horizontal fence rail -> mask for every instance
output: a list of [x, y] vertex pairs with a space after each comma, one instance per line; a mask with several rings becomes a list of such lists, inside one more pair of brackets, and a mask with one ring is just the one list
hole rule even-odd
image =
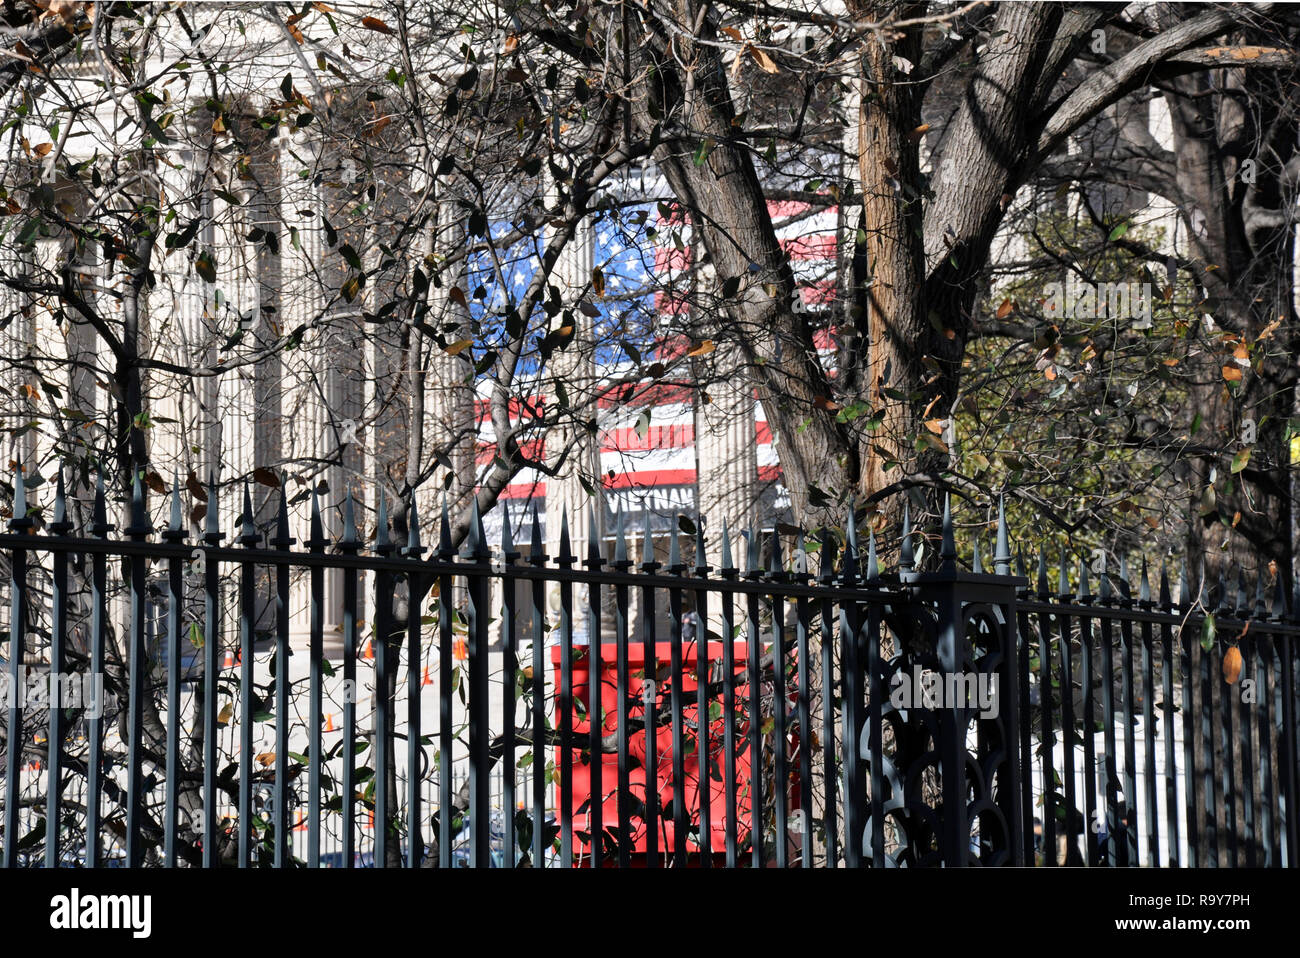
[[968, 570], [958, 566], [950, 512], [945, 514], [931, 571], [917, 571], [906, 509], [896, 571], [882, 572], [871, 532], [863, 555], [851, 515], [843, 537], [720, 532], [720, 567], [708, 566], [702, 522], [682, 521], [691, 562], [674, 534], [661, 563], [648, 527], [633, 559], [621, 515], [607, 556], [590, 523], [585, 559], [576, 554], [563, 518], [558, 556], [545, 556], [536, 510], [524, 553], [508, 516], [494, 551], [475, 506], [468, 538], [455, 552], [445, 504], [436, 548], [424, 547], [414, 502], [407, 511], [405, 542], [394, 541], [381, 499], [373, 540], [362, 541], [350, 493], [342, 505], [342, 535], [330, 540], [314, 493], [307, 538], [296, 550], [283, 488], [270, 535], [258, 531], [247, 485], [237, 537], [227, 545], [214, 507], [192, 541], [173, 485], [169, 526], [155, 538], [137, 480], [121, 536], [111, 536], [102, 481], [84, 530], [70, 521], [60, 475], [51, 519], [39, 533], [20, 470], [0, 556], [8, 565], [2, 857], [4, 867], [826, 867], [959, 865], [1294, 865], [1296, 858], [1296, 626], [1280, 582], [1270, 606], [1237, 582], [1193, 595], [1183, 576], [1176, 608], [1164, 573], [1154, 601], [1144, 564], [1136, 600], [1125, 564], [1092, 595], [1083, 564], [1072, 591], [1063, 559], [1052, 591], [1043, 557], [1035, 584], [1012, 561], [1002, 514], [991, 574], [976, 551]]

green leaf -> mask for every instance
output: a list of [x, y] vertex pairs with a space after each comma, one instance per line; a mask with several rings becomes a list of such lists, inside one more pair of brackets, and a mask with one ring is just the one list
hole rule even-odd
[[1249, 461], [1254, 447], [1246, 447], [1238, 452], [1233, 458], [1230, 471], [1234, 475], [1240, 472], [1245, 468]]
[[1211, 650], [1215, 642], [1216, 634], [1216, 627], [1215, 616], [1209, 613], [1204, 619], [1200, 643], [1203, 651], [1208, 652]]
[[1113, 242], [1118, 239], [1123, 237], [1127, 232], [1130, 225], [1128, 221], [1124, 221], [1114, 228], [1110, 233], [1108, 237], [1108, 242]]

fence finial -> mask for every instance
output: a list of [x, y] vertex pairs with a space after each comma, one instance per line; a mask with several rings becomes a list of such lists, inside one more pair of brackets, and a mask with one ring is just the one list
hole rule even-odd
[[345, 493], [344, 508], [343, 512], [344, 526], [342, 537], [340, 541], [340, 547], [346, 552], [355, 552], [360, 546], [355, 520], [355, 507], [350, 488], [346, 488]]
[[321, 551], [329, 544], [324, 535], [322, 518], [320, 510], [319, 496], [315, 487], [311, 492], [311, 500], [309, 530], [310, 539], [305, 543], [309, 550], [316, 552]]
[[170, 502], [169, 524], [167, 530], [162, 534], [165, 541], [180, 542], [185, 536], [180, 496], [180, 487], [177, 470], [173, 469], [173, 480], [169, 494]]
[[467, 540], [467, 555], [476, 560], [485, 560], [491, 557], [477, 496], [471, 497], [470, 510], [471, 514]]
[[514, 547], [512, 528], [509, 506], [507, 500], [501, 500], [502, 516], [501, 549], [504, 562], [511, 563], [518, 555]]
[[53, 519], [49, 527], [50, 533], [56, 535], [66, 535], [72, 531], [72, 524], [68, 521], [63, 470], [61, 465], [57, 472], [56, 495]]
[[243, 514], [241, 518], [241, 530], [240, 543], [247, 548], [253, 548], [257, 546], [260, 538], [253, 520], [253, 514], [250, 489], [246, 477], [243, 481]]
[[1120, 596], [1122, 600], [1130, 600], [1132, 597], [1132, 593], [1127, 555], [1121, 555], [1120, 560], [1119, 586]]
[[[291, 537], [290, 532], [287, 499], [285, 484], [282, 477], [276, 524], [276, 536], [270, 543], [275, 549], [288, 550], [296, 541]], [[379, 533], [386, 543], [386, 520], [384, 516], [382, 498], [381, 496]], [[379, 542], [377, 541], [376, 545], [378, 552]]]
[[983, 574], [982, 557], [981, 559], [978, 534], [973, 539], [972, 572], [975, 574]]
[[1191, 593], [1186, 557], [1180, 563], [1179, 586], [1179, 609], [1184, 612], [1190, 608], [1193, 600]]
[[1078, 582], [1076, 598], [1082, 600], [1091, 599], [1090, 587], [1088, 579], [1088, 567], [1081, 556], [1078, 560], [1078, 566], [1077, 570], [1078, 578]]
[[529, 562], [535, 565], [541, 565], [545, 563], [547, 556], [544, 550], [539, 516], [537, 506], [534, 501], [532, 508], [532, 514], [530, 532], [530, 540]]
[[780, 532], [774, 528], [770, 537], [771, 549], [769, 557], [768, 569], [769, 577], [775, 577], [783, 573], [783, 559]]
[[1143, 554], [1141, 566], [1139, 592], [1139, 601], [1148, 605], [1151, 601], [1151, 588], [1149, 578], [1147, 558]]
[[942, 570], [946, 572], [955, 571], [957, 556], [951, 504], [951, 492], [945, 494], [942, 522], [942, 543], [941, 550]]
[[1009, 575], [1011, 558], [1005, 512], [1005, 496], [999, 496], [999, 503], [997, 534], [994, 557], [995, 573], [999, 575]]
[[1110, 578], [1108, 571], [1107, 558], [1107, 553], [1105, 549], [1101, 550], [1099, 575], [1100, 581], [1100, 601], [1104, 604], [1110, 603], [1112, 599], [1112, 590]]
[[1162, 609], [1168, 611], [1172, 609], [1172, 599], [1170, 590], [1167, 565], [1162, 558], [1159, 589], [1159, 602]]
[[658, 569], [660, 564], [655, 561], [655, 549], [649, 511], [647, 510], [644, 516], [644, 526], [642, 548], [642, 560], [640, 564], [640, 569], [645, 572], [653, 572]]
[[143, 490], [139, 470], [135, 470], [133, 475], [130, 511], [130, 524], [124, 531], [126, 535], [133, 539], [143, 539], [153, 530], [145, 510]]
[[1037, 591], [1040, 598], [1044, 599], [1050, 594], [1049, 589], [1048, 570], [1045, 550], [1040, 549], [1038, 558], [1037, 575]]
[[589, 568], [598, 569], [604, 564], [597, 527], [597, 515], [593, 505], [588, 505], [587, 537], [587, 564]]
[[721, 538], [721, 571], [724, 573], [736, 571], [734, 565], [734, 561], [728, 524], [724, 517]]
[[403, 552], [406, 557], [419, 558], [426, 551], [421, 542], [420, 523], [418, 512], [418, 496], [412, 491], [410, 500], [407, 544]]
[[855, 511], [853, 504], [851, 502], [847, 511], [845, 523], [845, 531], [847, 547], [856, 554], [858, 546]]
[[680, 575], [685, 571], [685, 567], [682, 563], [679, 541], [679, 537], [676, 529], [672, 529], [669, 535], [670, 544], [669, 549], [668, 570], [671, 574]]
[[1069, 586], [1068, 575], [1067, 555], [1065, 547], [1061, 547], [1060, 552], [1057, 594], [1061, 597], [1069, 597], [1071, 594]]
[[1249, 601], [1244, 573], [1239, 563], [1236, 568], [1236, 575], [1237, 585], [1236, 600], [1234, 610], [1234, 614], [1239, 618], [1246, 614], [1247, 605]]
[[703, 527], [704, 518], [697, 512], [695, 523], [695, 564], [694, 575], [702, 577], [706, 576], [710, 570], [708, 566]]
[[1282, 576], [1280, 572], [1276, 576], [1273, 605], [1272, 610], [1272, 617], [1276, 619], [1284, 619], [1287, 614], [1287, 599]]
[[905, 499], [902, 527], [902, 535], [900, 549], [900, 572], [908, 573], [913, 572], [914, 556], [911, 538], [912, 533], [910, 515], [910, 504]]
[[830, 528], [823, 526], [821, 532], [821, 544], [819, 554], [819, 583], [829, 584], [833, 581], [834, 573], [835, 545], [833, 536]]
[[219, 509], [219, 499], [216, 484], [215, 471], [210, 469], [208, 481], [208, 496], [205, 513], [205, 541], [211, 544], [219, 543], [225, 536], [220, 532]]
[[93, 517], [91, 531], [94, 536], [104, 538], [114, 527], [107, 522], [106, 497], [103, 470], [99, 469], [97, 475], [96, 490], [92, 512]]
[[868, 525], [868, 553], [866, 571], [866, 581], [873, 581], [878, 579], [880, 574], [879, 570], [876, 541], [874, 535], [874, 530]]
[[391, 551], [391, 545], [387, 512], [386, 497], [381, 490], [378, 496], [378, 502], [374, 551], [378, 554], [384, 555]]
[[746, 564], [744, 572], [746, 577], [757, 577], [761, 575], [761, 549], [758, 532], [752, 522], [747, 532], [748, 540], [746, 554]]
[[444, 491], [441, 497], [439, 540], [437, 552], [437, 558], [441, 561], [449, 561], [456, 555], [452, 542], [450, 512], [446, 493]]
[[562, 505], [559, 542], [559, 552], [555, 559], [558, 565], [565, 566], [572, 565], [577, 559], [572, 553], [567, 506]]
[[805, 532], [802, 526], [798, 530], [796, 536], [796, 541], [794, 571], [797, 576], [808, 576], [808, 569], [807, 552], [805, 538]]
[[622, 504], [620, 504], [616, 515], [615, 526], [615, 546], [614, 565], [620, 571], [626, 571], [629, 566], [628, 552], [626, 539], [625, 520]]

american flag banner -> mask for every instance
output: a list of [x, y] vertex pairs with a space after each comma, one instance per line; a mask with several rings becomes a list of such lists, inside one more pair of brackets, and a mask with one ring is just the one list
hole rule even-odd
[[[703, 427], [696, 407], [701, 397], [688, 363], [676, 363], [668, 375], [655, 374], [691, 350], [690, 317], [698, 293], [710, 295], [711, 270], [702, 265], [688, 219], [667, 202], [646, 201], [594, 216], [592, 260], [604, 295], [587, 290], [598, 395], [596, 419], [599, 475], [588, 479], [601, 485], [607, 531], [620, 509], [631, 528], [639, 529], [647, 519], [655, 531], [677, 528], [677, 514], [693, 514], [697, 510], [701, 460], [696, 432]], [[798, 288], [795, 310], [827, 311], [836, 294], [838, 207], [791, 200], [770, 200], [768, 206], [782, 247], [788, 255]], [[542, 239], [531, 238], [490, 259], [482, 257], [471, 270], [470, 285], [481, 284], [477, 301], [480, 316], [507, 309], [529, 287], [540, 262]], [[753, 498], [764, 526], [780, 519], [788, 508], [777, 448], [761, 403], [753, 398], [752, 433], [758, 468], [754, 488], [743, 492]], [[523, 468], [499, 496], [509, 509], [517, 542], [529, 540], [525, 513], [536, 507], [545, 527], [548, 478], [540, 469]], [[537, 389], [512, 401], [509, 414], [514, 425], [539, 415], [557, 397], [547, 391], [540, 357], [532, 355], [522, 381], [537, 383]], [[498, 450], [489, 411], [492, 382], [478, 382], [476, 463], [481, 477], [495, 460]], [[547, 440], [541, 436], [520, 446], [531, 460], [544, 461]], [[826, 362], [833, 356], [830, 331], [819, 329], [814, 342]], [[498, 535], [503, 512], [500, 506], [484, 519], [490, 535]], [[491, 335], [475, 349], [492, 349]]]

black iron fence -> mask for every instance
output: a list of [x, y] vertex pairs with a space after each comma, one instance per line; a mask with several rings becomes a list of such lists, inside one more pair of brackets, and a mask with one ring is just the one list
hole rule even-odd
[[[1297, 861], [1295, 623], [1280, 581], [1271, 600], [1181, 583], [1176, 608], [1163, 572], [1153, 600], [1144, 563], [1135, 600], [1124, 565], [1092, 595], [1083, 564], [1072, 590], [1063, 564], [1053, 593], [1041, 559], [1035, 588], [1014, 561], [1001, 520], [992, 570], [959, 564], [949, 515], [938, 533], [932, 571], [917, 571], [906, 513], [896, 570], [881, 571], [870, 533], [864, 555], [851, 521], [844, 537], [720, 532], [720, 568], [710, 568], [698, 522], [658, 554], [647, 529], [635, 563], [621, 521], [608, 551], [592, 537], [581, 560], [562, 529], [559, 556], [546, 557], [535, 511], [525, 555], [508, 520], [494, 550], [476, 513], [461, 553], [453, 552], [445, 507], [437, 546], [427, 558], [414, 505], [405, 544], [392, 542], [382, 502], [371, 541], [359, 535], [349, 495], [336, 542], [327, 538], [315, 496], [305, 548], [295, 551], [285, 496], [264, 544], [246, 487], [237, 545], [225, 546], [214, 507], [200, 539], [187, 543], [178, 489], [171, 490], [171, 521], [156, 541], [137, 484], [122, 537], [112, 537], [102, 485], [85, 530], [70, 523], [61, 480], [43, 533], [18, 475], [9, 534], [0, 535], [0, 553], [9, 563], [2, 843], [4, 866], [393, 866], [417, 867], [800, 866], [1023, 864], [1292, 865]], [[46, 698], [14, 693], [47, 683]]]

